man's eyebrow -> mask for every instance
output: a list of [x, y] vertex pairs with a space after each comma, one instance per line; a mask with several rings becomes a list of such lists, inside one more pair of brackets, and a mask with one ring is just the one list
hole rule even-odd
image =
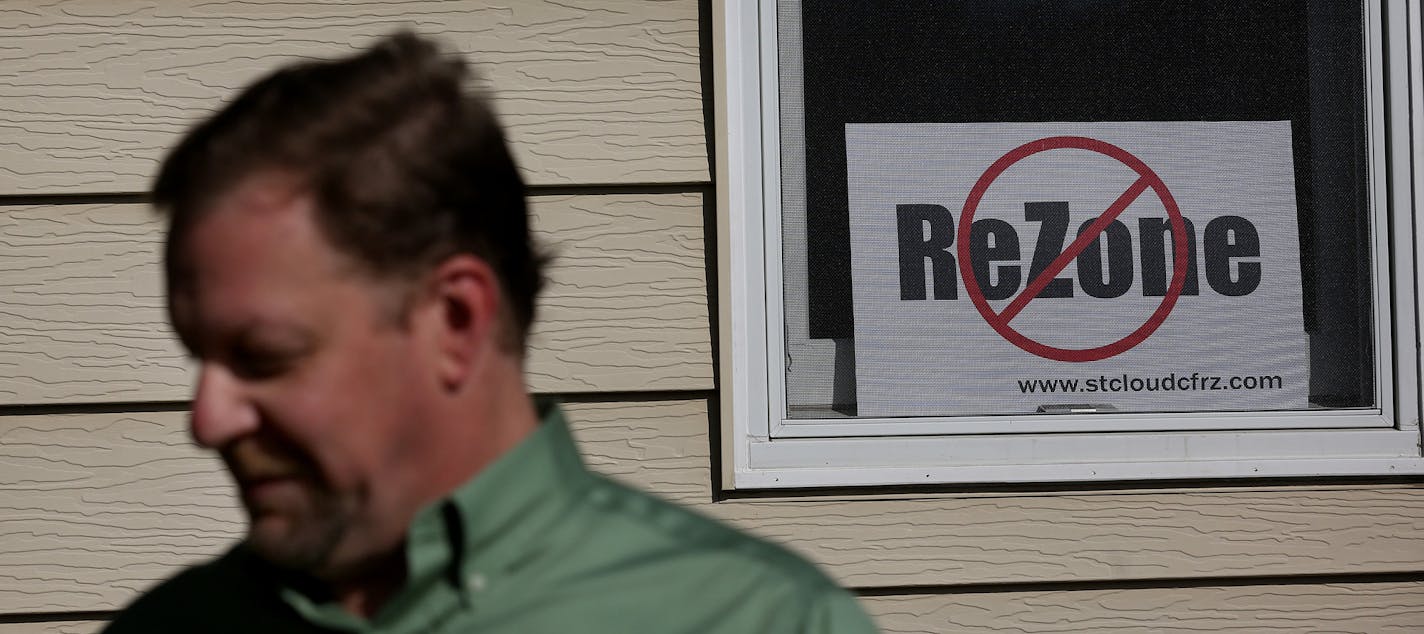
[[271, 346], [308, 348], [317, 341], [317, 332], [298, 324], [275, 322], [258, 318], [245, 322], [236, 328], [231, 341], [241, 346], [258, 347], [267, 347]]
[[281, 352], [302, 353], [314, 346], [319, 339], [318, 333], [304, 326], [254, 317], [230, 327], [218, 326], [215, 330], [212, 322], [205, 328], [191, 324], [189, 320], [178, 318], [176, 312], [171, 324], [173, 332], [189, 358], [199, 358], [218, 351], [225, 353], [242, 350], [281, 348]]

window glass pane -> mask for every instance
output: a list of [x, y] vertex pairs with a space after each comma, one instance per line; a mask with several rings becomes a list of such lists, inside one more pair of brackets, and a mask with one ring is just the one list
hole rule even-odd
[[[1376, 403], [1363, 6], [1334, 0], [1186, 1], [903, 1], [802, 0], [778, 2], [786, 390], [789, 417], [1009, 414], [1087, 403], [1111, 411], [1215, 411], [1374, 407]], [[874, 305], [866, 289], [883, 289], [898, 301]], [[967, 203], [982, 183], [982, 208]], [[1114, 216], [1114, 202], [1137, 190]]]

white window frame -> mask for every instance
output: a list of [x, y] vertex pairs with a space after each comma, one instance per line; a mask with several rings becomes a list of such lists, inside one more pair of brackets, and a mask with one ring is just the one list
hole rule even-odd
[[786, 419], [783, 397], [779, 192], [778, 83], [771, 60], [776, 60], [775, 0], [719, 0], [713, 10], [717, 150], [719, 361], [724, 460], [723, 487], [736, 489], [964, 483], [1008, 483], [1212, 478], [1370, 476], [1422, 474], [1418, 340], [1424, 306], [1415, 256], [1417, 244], [1424, 242], [1424, 223], [1415, 223], [1415, 201], [1424, 190], [1424, 116], [1421, 93], [1421, 0], [1373, 1], [1366, 26], [1371, 194], [1375, 228], [1374, 256], [1378, 408], [1275, 413], [1055, 415], [896, 419]]

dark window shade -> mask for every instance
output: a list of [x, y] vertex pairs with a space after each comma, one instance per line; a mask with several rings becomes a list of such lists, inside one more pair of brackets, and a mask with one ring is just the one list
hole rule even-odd
[[844, 127], [845, 123], [908, 122], [1109, 121], [1217, 121], [1288, 120], [1292, 122], [1306, 330], [1311, 334], [1311, 392], [1313, 404], [1332, 407], [1373, 405], [1374, 389], [1362, 13], [1360, 5], [1336, 0], [1186, 1], [1101, 0], [1096, 2], [907, 0], [883, 3], [852, 0], [802, 0], [809, 326], [811, 338], [853, 337]]

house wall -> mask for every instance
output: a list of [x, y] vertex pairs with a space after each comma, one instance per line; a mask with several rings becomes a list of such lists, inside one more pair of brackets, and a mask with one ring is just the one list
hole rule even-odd
[[477, 61], [492, 87], [532, 190], [536, 230], [556, 256], [530, 359], [530, 385], [538, 392], [563, 395], [582, 448], [595, 468], [787, 544], [862, 594], [887, 632], [994, 631], [1424, 631], [1424, 485], [1410, 480], [990, 489], [920, 489], [731, 495], [720, 490], [719, 397], [714, 381], [715, 199], [711, 160], [710, 8], [692, 0], [399, 2], [106, 0], [70, 1], [9, 0], [0, 9], [0, 195], [0, 634], [93, 631], [137, 593], [181, 567], [219, 552], [243, 531], [241, 513], [216, 459], [191, 447], [184, 428], [191, 370], [164, 324], [158, 258], [161, 231], [142, 195], [158, 158], [186, 127], [261, 72], [296, 57], [340, 54], [400, 25], [441, 36]]

